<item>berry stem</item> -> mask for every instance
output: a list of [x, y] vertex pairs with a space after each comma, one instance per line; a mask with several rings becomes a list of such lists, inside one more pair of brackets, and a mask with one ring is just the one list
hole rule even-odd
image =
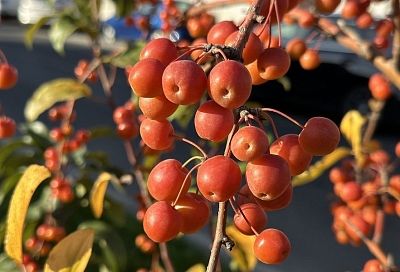
[[392, 55], [395, 69], [400, 72], [400, 2], [397, 0], [392, 0], [392, 12], [394, 25], [395, 25], [393, 38]]
[[185, 177], [181, 186], [178, 194], [176, 198], [172, 204], [171, 206], [174, 207], [179, 200], [180, 196], [182, 195], [183, 189], [184, 188], [187, 181], [190, 180], [191, 173], [200, 166], [201, 166], [203, 162], [200, 163], [196, 165], [189, 171]]
[[349, 226], [357, 235], [362, 240], [369, 250], [385, 267], [389, 267], [389, 260], [385, 253], [382, 250], [378, 244], [372, 241], [368, 238], [354, 225], [346, 220], [343, 220], [345, 224]]
[[294, 119], [286, 114], [278, 110], [270, 108], [262, 108], [261, 110], [264, 112], [273, 112], [287, 119], [299, 127], [303, 129], [304, 127], [304, 126]]
[[248, 220], [244, 213], [243, 212], [240, 206], [238, 205], [236, 209], [232, 198], [228, 200], [230, 201], [229, 202], [231, 206], [235, 213], [235, 214], [239, 214], [240, 213], [243, 217], [246, 222], [256, 236], [260, 235], [259, 234], [254, 228]]
[[281, 47], [282, 40], [281, 23], [280, 23], [278, 7], [277, 0], [274, 0], [273, 3], [275, 11], [277, 23], [278, 31], [278, 46]]
[[205, 160], [205, 158], [201, 156], [194, 156], [190, 158], [182, 164], [182, 168], [186, 167], [190, 162], [197, 159], [203, 161]]
[[7, 58], [6, 57], [3, 51], [0, 49], [0, 63], [3, 63], [8, 64]]
[[202, 155], [204, 159], [207, 159], [207, 155], [205, 151], [198, 145], [192, 141], [186, 138], [176, 135], [173, 136], [177, 137], [175, 138], [191, 145], [199, 151]]

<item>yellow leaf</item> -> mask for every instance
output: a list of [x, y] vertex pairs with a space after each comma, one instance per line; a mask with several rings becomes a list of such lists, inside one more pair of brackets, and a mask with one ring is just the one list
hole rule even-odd
[[293, 177], [292, 182], [292, 186], [301, 186], [313, 181], [323, 174], [323, 172], [332, 166], [337, 162], [343, 158], [351, 154], [351, 150], [347, 148], [343, 147], [339, 147], [329, 154], [323, 157], [318, 161], [309, 167], [309, 169], [297, 176]]
[[97, 218], [101, 217], [103, 210], [104, 198], [108, 184], [112, 177], [109, 173], [105, 172], [104, 172], [99, 175], [99, 176], [95, 182], [90, 193], [90, 205], [93, 213], [96, 218]]
[[253, 245], [255, 240], [255, 236], [249, 236], [245, 235], [238, 231], [236, 227], [231, 225], [226, 228], [226, 232], [229, 237], [235, 242], [235, 246], [233, 248], [230, 252], [231, 257], [232, 255], [232, 260], [237, 267], [241, 271], [252, 271], [255, 267], [257, 263], [257, 260], [253, 252]]
[[188, 272], [204, 272], [206, 271], [206, 267], [202, 264], [197, 264], [191, 267], [187, 270], [185, 271]]
[[13, 259], [18, 263], [22, 263], [22, 239], [24, 223], [29, 204], [36, 189], [46, 178], [50, 177], [51, 174], [48, 169], [43, 166], [35, 165], [30, 165], [25, 171], [18, 183], [13, 193], [10, 203], [7, 218], [7, 222], [5, 234], [5, 251], [9, 257]]
[[55, 103], [63, 101], [75, 100], [83, 97], [91, 95], [91, 90], [89, 86], [72, 79], [66, 78], [60, 78], [45, 83], [39, 86], [27, 103], [24, 111], [25, 117], [28, 121], [33, 121], [37, 119], [39, 115], [54, 105]]
[[83, 272], [86, 267], [91, 255], [93, 242], [94, 238], [94, 230], [90, 229], [82, 229], [74, 232], [70, 234], [60, 241], [50, 252], [45, 264], [44, 272]]
[[340, 125], [340, 130], [352, 147], [352, 150], [355, 157], [358, 165], [362, 165], [364, 161], [365, 157], [362, 151], [362, 130], [364, 125], [367, 119], [356, 110], [352, 110], [347, 112], [343, 118]]

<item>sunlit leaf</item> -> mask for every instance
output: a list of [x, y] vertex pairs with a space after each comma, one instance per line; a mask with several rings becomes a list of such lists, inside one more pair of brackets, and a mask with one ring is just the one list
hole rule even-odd
[[64, 45], [66, 41], [78, 28], [78, 26], [73, 22], [71, 18], [67, 16], [65, 16], [58, 18], [51, 26], [51, 27], [49, 31], [49, 39], [55, 51], [56, 51], [61, 54], [65, 53], [64, 52]]
[[206, 271], [206, 267], [202, 264], [196, 264], [194, 265], [187, 270], [185, 271], [188, 272], [204, 272]]
[[52, 19], [52, 16], [45, 16], [41, 18], [35, 23], [36, 24], [31, 25], [25, 33], [24, 38], [25, 47], [32, 48], [33, 41], [36, 34], [39, 29], [43, 26], [51, 19]]
[[99, 175], [99, 176], [95, 182], [91, 190], [90, 195], [90, 205], [93, 213], [96, 218], [102, 217], [101, 216], [103, 212], [104, 199], [108, 184], [112, 177], [109, 173], [105, 172], [104, 172]]
[[18, 263], [22, 263], [22, 241], [23, 229], [26, 215], [30, 201], [36, 189], [40, 184], [43, 181], [51, 175], [48, 169], [42, 166], [36, 165], [30, 165], [25, 171], [18, 183], [13, 193], [10, 203], [7, 218], [7, 223], [5, 237], [5, 251], [9, 257], [13, 259]]
[[318, 161], [309, 167], [309, 169], [297, 176], [293, 177], [292, 182], [292, 186], [299, 186], [304, 185], [315, 180], [323, 174], [323, 173], [337, 162], [347, 156], [351, 155], [351, 149], [343, 147], [339, 147], [329, 154], [323, 157]]
[[230, 252], [231, 257], [235, 267], [237, 267], [239, 271], [252, 271], [255, 267], [257, 263], [257, 260], [253, 252], [253, 245], [255, 240], [255, 236], [249, 236], [245, 235], [238, 231], [235, 226], [231, 225], [226, 228], [226, 232], [229, 237], [235, 242], [235, 246], [233, 248]]
[[78, 228], [89, 228], [95, 231], [94, 243], [98, 244], [101, 250], [102, 258], [105, 264], [110, 271], [126, 271], [127, 259], [127, 253], [128, 251], [125, 245], [123, 240], [117, 230], [112, 226], [108, 224], [103, 221], [97, 220], [87, 221], [80, 224]]
[[33, 121], [37, 119], [39, 115], [54, 105], [55, 103], [63, 101], [74, 100], [91, 95], [91, 90], [89, 86], [72, 79], [62, 78], [60, 79], [56, 79], [45, 83], [39, 86], [27, 103], [24, 111], [25, 117], [28, 121]]
[[366, 122], [366, 118], [357, 111], [352, 109], [351, 111], [347, 112], [343, 118], [340, 125], [340, 129], [342, 133], [350, 144], [351, 144], [353, 153], [356, 159], [358, 165], [362, 165], [365, 159], [365, 157], [362, 151], [362, 131], [363, 127]]
[[48, 258], [45, 263], [44, 272], [57, 272], [55, 271], [64, 272], [84, 272], [91, 255], [93, 242], [94, 238], [94, 230], [90, 229], [82, 229], [74, 232], [70, 234], [63, 239], [53, 248], [49, 254]]

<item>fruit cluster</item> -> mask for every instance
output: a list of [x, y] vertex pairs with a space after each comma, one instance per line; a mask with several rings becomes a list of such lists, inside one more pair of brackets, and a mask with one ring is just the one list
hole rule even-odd
[[[147, 179], [147, 189], [155, 202], [147, 208], [143, 220], [144, 231], [151, 240], [160, 243], [174, 239], [179, 233], [188, 234], [197, 232], [210, 220], [212, 203], [230, 203], [234, 211], [233, 222], [237, 229], [245, 235], [256, 235], [253, 252], [260, 261], [271, 264], [279, 263], [286, 259], [291, 249], [289, 239], [281, 230], [266, 228], [268, 219], [266, 213], [288, 207], [292, 197], [291, 177], [300, 174], [308, 168], [313, 156], [325, 155], [333, 151], [339, 143], [340, 136], [339, 129], [331, 120], [321, 117], [310, 118], [304, 126], [284, 114], [272, 109], [252, 109], [242, 108], [250, 96], [252, 85], [281, 77], [288, 71], [290, 64], [289, 54], [280, 45], [279, 37], [275, 47], [271, 47], [272, 38], [268, 33], [263, 35], [269, 41], [264, 43], [255, 32], [251, 32], [240, 57], [235, 58], [241, 33], [236, 25], [229, 21], [222, 21], [209, 29], [205, 42], [179, 49], [170, 39], [160, 38], [152, 40], [141, 50], [139, 62], [129, 70], [128, 80], [134, 94], [139, 97], [139, 108], [145, 117], [141, 122], [139, 130], [143, 142], [152, 149], [162, 151], [173, 148], [176, 141], [180, 140], [192, 144], [203, 155], [191, 158], [183, 164], [175, 159], [163, 159], [150, 172]], [[204, 150], [189, 140], [176, 135], [172, 124], [168, 119], [180, 105], [198, 105], [194, 119], [195, 132], [202, 139], [212, 142], [226, 141], [225, 154], [208, 156]], [[263, 118], [267, 118], [275, 129], [270, 112], [284, 115], [302, 128], [299, 134], [276, 135], [275, 141], [270, 144], [262, 123]], [[281, 20], [268, 9], [264, 9], [268, 23]], [[274, 1], [270, 4], [283, 14], [288, 7], [283, 7], [280, 1]], [[193, 193], [189, 191], [195, 171], [197, 172], [194, 184], [199, 192]], [[238, 162], [245, 164], [245, 182]], [[196, 159], [201, 161], [188, 169], [189, 163]], [[211, 63], [209, 70], [202, 67], [206, 62]]]
[[36, 272], [40, 271], [40, 264], [43, 260], [43, 257], [47, 257], [50, 251], [55, 244], [65, 237], [66, 233], [64, 228], [53, 224], [44, 223], [39, 225], [36, 229], [36, 233], [32, 236], [27, 239], [24, 244], [26, 252], [23, 256], [23, 263], [25, 271], [30, 272]]
[[[382, 234], [383, 228], [382, 223], [384, 214], [389, 215], [397, 214], [400, 217], [400, 175], [396, 174], [390, 175], [395, 163], [386, 151], [379, 149], [370, 153], [361, 169], [357, 167], [354, 161], [350, 160], [343, 161], [342, 164], [331, 169], [329, 175], [329, 179], [333, 184], [334, 192], [338, 199], [332, 206], [333, 223], [332, 228], [336, 236], [337, 241], [341, 244], [345, 244], [349, 243], [355, 246], [359, 246], [363, 242], [370, 238], [376, 241]], [[363, 271], [392, 271], [388, 265], [380, 260], [371, 260], [366, 263]], [[362, 175], [362, 179], [355, 177], [360, 174], [360, 170]], [[399, 157], [400, 153], [398, 149], [395, 156]], [[371, 267], [381, 267], [375, 270]], [[395, 147], [399, 148], [400, 144]]]

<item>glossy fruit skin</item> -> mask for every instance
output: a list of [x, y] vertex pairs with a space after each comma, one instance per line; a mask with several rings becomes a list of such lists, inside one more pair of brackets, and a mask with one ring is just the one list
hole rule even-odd
[[157, 59], [149, 58], [138, 61], [130, 70], [128, 80], [133, 92], [140, 97], [153, 97], [161, 95], [163, 93], [162, 80], [162, 76], [166, 66]]
[[176, 47], [172, 41], [166, 38], [159, 38], [150, 41], [146, 45], [142, 50], [140, 54], [140, 60], [148, 58], [153, 58], [158, 60], [164, 64], [166, 66], [178, 57], [178, 53]]
[[239, 167], [236, 162], [229, 158], [221, 155], [218, 155], [208, 159], [198, 168], [197, 177], [197, 185], [199, 190], [206, 199], [212, 202], [222, 202], [227, 200], [239, 191], [241, 182], [241, 172]]
[[324, 117], [313, 117], [308, 120], [303, 129], [299, 135], [299, 142], [302, 147], [305, 151], [314, 155], [325, 155], [331, 153], [337, 146], [340, 140], [340, 133], [339, 129], [335, 123], [329, 119]]
[[174, 113], [178, 107], [178, 105], [171, 102], [162, 94], [162, 95], [151, 98], [147, 98], [141, 97], [139, 99], [139, 107], [144, 115], [149, 118], [155, 120], [160, 120], [165, 119]]
[[7, 63], [0, 63], [0, 90], [4, 90], [9, 89], [15, 86], [17, 82], [18, 78], [18, 72], [16, 68], [11, 65]]
[[227, 60], [221, 62], [214, 66], [209, 75], [209, 94], [216, 103], [225, 108], [232, 109], [240, 107], [247, 101], [250, 96], [252, 86], [252, 82], [250, 74], [243, 64], [239, 62], [231, 60]]
[[120, 106], [116, 108], [113, 113], [113, 121], [117, 124], [129, 122], [133, 122], [134, 118], [133, 111], [131, 110], [126, 109], [124, 106]]
[[209, 220], [211, 213], [211, 209], [206, 199], [200, 195], [197, 195], [193, 193], [187, 193], [186, 195], [182, 195], [175, 205], [175, 209], [178, 211], [182, 218], [182, 225], [180, 231], [185, 234], [190, 234], [196, 232], [206, 225]]
[[147, 118], [141, 122], [140, 129], [140, 134], [142, 139], [144, 143], [152, 149], [157, 150], [166, 150], [173, 146], [174, 138], [174, 130], [172, 125], [167, 119], [161, 120], [154, 120]]
[[257, 259], [262, 262], [268, 264], [277, 264], [283, 262], [288, 256], [291, 250], [291, 246], [290, 242], [288, 238], [281, 230], [275, 229], [270, 228], [263, 231], [256, 237], [253, 248], [254, 253]]
[[143, 227], [145, 232], [152, 241], [156, 242], [166, 242], [176, 237], [180, 231], [182, 222], [182, 219], [179, 213], [167, 202], [163, 201], [159, 201], [152, 204], [147, 210], [144, 217], [143, 222]]
[[232, 110], [224, 108], [219, 105], [212, 100], [209, 100], [202, 104], [198, 109], [195, 114], [194, 121], [195, 129], [200, 138], [216, 142], [219, 142], [225, 139], [229, 134], [234, 124], [234, 116]]
[[228, 36], [232, 33], [238, 30], [237, 26], [231, 21], [221, 21], [217, 23], [210, 29], [210, 30], [207, 35], [207, 41], [208, 43], [217, 44], [224, 44], [225, 41]]
[[281, 195], [276, 198], [272, 200], [266, 201], [256, 198], [255, 199], [258, 204], [265, 210], [263, 211], [275, 211], [283, 209], [289, 206], [292, 200], [293, 194], [293, 188], [291, 184], [289, 184], [289, 185]]
[[252, 81], [252, 85], [260, 85], [268, 81], [268, 80], [261, 78], [260, 75], [257, 64], [257, 60], [255, 60], [255, 61], [245, 66], [249, 72], [251, 76]]
[[299, 138], [297, 134], [287, 134], [280, 137], [273, 142], [270, 147], [270, 153], [278, 155], [285, 159], [288, 163], [290, 170], [292, 176], [298, 175], [305, 171], [309, 166], [311, 162], [313, 156], [302, 148], [299, 143]]
[[15, 134], [16, 130], [16, 124], [14, 120], [6, 116], [0, 116], [0, 139], [4, 138], [8, 138], [13, 136]]
[[[158, 163], [151, 171], [148, 177], [147, 183], [147, 187], [152, 197], [159, 201], [174, 201], [178, 194], [188, 172], [186, 168], [182, 167], [182, 164], [178, 161], [174, 159], [167, 159]], [[183, 188], [182, 193], [184, 194], [189, 190], [191, 180], [189, 176]]]
[[286, 74], [290, 67], [291, 62], [290, 58], [288, 54], [284, 49], [278, 47], [276, 48], [268, 48], [264, 50], [257, 60], [258, 69], [260, 73], [260, 77], [268, 80], [272, 80], [277, 79], [281, 77]]
[[207, 77], [201, 67], [193, 61], [189, 60], [178, 60], [180, 61], [175, 61], [168, 65], [165, 70], [162, 77], [162, 85], [165, 97], [174, 104], [184, 105], [188, 105], [197, 103], [206, 91], [207, 87]]
[[[251, 203], [244, 203], [238, 207], [238, 211], [234, 216], [234, 223], [237, 229], [242, 233], [246, 235], [253, 235], [255, 234], [251, 228], [249, 222], [257, 233], [261, 232], [267, 224], [268, 219], [265, 213], [261, 207], [258, 204], [249, 202]], [[239, 211], [239, 207], [243, 213], [243, 214]]]
[[249, 188], [253, 195], [258, 198], [262, 200], [271, 200], [275, 199], [281, 195], [289, 185], [291, 180], [290, 172], [289, 167], [286, 160], [277, 155], [270, 154], [266, 154], [261, 157], [249, 162], [246, 167], [246, 177]]
[[231, 143], [231, 149], [232, 153], [238, 160], [245, 161], [250, 161], [259, 157], [268, 152], [269, 145], [268, 138], [265, 132], [261, 129], [257, 127], [251, 126], [246, 126], [241, 128], [236, 132], [232, 138]]

